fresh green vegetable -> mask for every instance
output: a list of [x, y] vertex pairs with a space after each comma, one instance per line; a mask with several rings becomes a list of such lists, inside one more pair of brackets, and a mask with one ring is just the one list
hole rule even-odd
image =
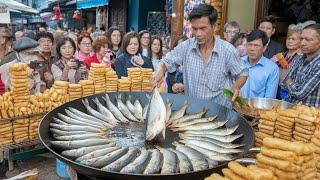
[[[230, 98], [233, 97], [233, 92], [231, 90], [224, 88], [222, 88], [222, 92], [228, 97]], [[238, 96], [235, 101], [236, 102], [241, 106], [245, 105], [245, 103], [246, 103], [244, 99]]]

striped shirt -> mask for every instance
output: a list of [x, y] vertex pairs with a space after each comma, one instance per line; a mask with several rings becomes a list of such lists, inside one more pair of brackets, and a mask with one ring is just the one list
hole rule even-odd
[[286, 78], [285, 81], [290, 78], [293, 81], [287, 86], [288, 96], [288, 101], [295, 103], [301, 102], [308, 106], [320, 107], [320, 54], [319, 54], [311, 60], [307, 60], [305, 55], [300, 58], [295, 60], [293, 64], [290, 72]]
[[207, 64], [203, 63], [196, 39], [192, 38], [180, 44], [173, 50], [168, 53], [162, 60], [170, 73], [176, 71], [177, 65], [182, 67], [185, 95], [201, 99], [211, 100], [221, 105], [231, 108], [231, 102], [221, 91], [222, 88], [226, 88], [231, 89], [233, 81], [237, 76], [248, 76], [248, 69], [244, 67], [243, 63], [235, 48], [229, 43], [221, 39], [215, 38], [214, 48], [212, 49], [212, 53]]

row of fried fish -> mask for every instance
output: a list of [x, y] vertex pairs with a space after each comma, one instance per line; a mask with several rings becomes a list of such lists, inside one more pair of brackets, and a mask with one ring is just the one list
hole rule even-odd
[[[238, 126], [227, 128], [222, 128], [227, 121], [214, 121], [218, 115], [215, 115], [203, 118], [207, 111], [205, 109], [195, 114], [189, 115], [184, 115], [190, 103], [186, 102], [178, 111], [172, 111], [171, 108], [172, 103], [168, 100], [165, 104], [165, 120], [166, 126], [179, 133], [180, 140], [174, 143], [175, 149], [171, 148], [167, 149], [159, 147], [155, 149], [149, 149], [134, 147], [117, 147], [116, 143], [106, 137], [106, 130], [110, 129], [120, 122], [126, 122], [130, 121], [142, 122], [144, 121], [142, 108], [135, 108], [140, 109], [138, 113], [133, 113], [132, 107], [126, 103], [127, 110], [124, 110], [124, 103], [120, 102], [122, 97], [117, 97], [117, 105], [112, 104], [107, 94], [104, 99], [106, 102], [106, 106], [102, 105], [98, 99], [93, 99], [97, 106], [97, 110], [89, 106], [88, 100], [84, 100], [83, 102], [89, 114], [87, 114], [73, 108], [69, 108], [65, 110], [66, 115], [58, 113], [58, 118], [53, 118], [53, 122], [50, 125], [50, 129], [56, 141], [50, 142], [57, 148], [63, 149], [62, 155], [82, 164], [108, 171], [138, 174], [155, 174], [159, 173], [163, 174], [182, 173], [207, 169], [216, 166], [218, 162], [231, 160], [234, 153], [242, 152], [240, 144], [231, 143], [243, 135], [233, 135]], [[134, 107], [141, 103], [137, 100], [135, 100]], [[148, 123], [150, 114], [155, 113], [149, 109]], [[150, 107], [154, 105], [151, 98]], [[133, 117], [129, 118], [128, 110]]]

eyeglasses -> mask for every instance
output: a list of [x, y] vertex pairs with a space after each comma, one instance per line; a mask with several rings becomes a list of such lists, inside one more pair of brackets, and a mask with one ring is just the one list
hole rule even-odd
[[92, 46], [92, 44], [90, 43], [81, 43], [81, 45], [89, 47], [90, 46]]
[[225, 31], [225, 33], [230, 35], [234, 35], [240, 32], [236, 31]]

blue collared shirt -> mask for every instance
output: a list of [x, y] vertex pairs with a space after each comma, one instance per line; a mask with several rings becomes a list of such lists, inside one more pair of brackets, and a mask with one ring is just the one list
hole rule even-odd
[[248, 56], [242, 57], [245, 67], [249, 69], [249, 75], [247, 80], [244, 86], [242, 87], [241, 92], [243, 97], [246, 98], [253, 98], [258, 97], [271, 98], [275, 99], [276, 97], [279, 81], [279, 68], [274, 62], [267, 58], [263, 56], [260, 59], [255, 65], [251, 65], [249, 62]]
[[176, 71], [178, 65], [182, 66], [183, 79], [185, 95], [201, 99], [211, 100], [217, 103], [231, 108], [231, 101], [221, 91], [222, 88], [231, 88], [233, 79], [239, 76], [248, 76], [248, 70], [244, 66], [242, 61], [235, 48], [230, 43], [215, 37], [215, 43], [211, 55], [207, 64], [203, 63], [196, 39], [195, 38], [191, 38], [178, 45], [175, 49], [166, 54], [166, 55], [162, 60], [166, 65], [168, 72], [172, 72]]

